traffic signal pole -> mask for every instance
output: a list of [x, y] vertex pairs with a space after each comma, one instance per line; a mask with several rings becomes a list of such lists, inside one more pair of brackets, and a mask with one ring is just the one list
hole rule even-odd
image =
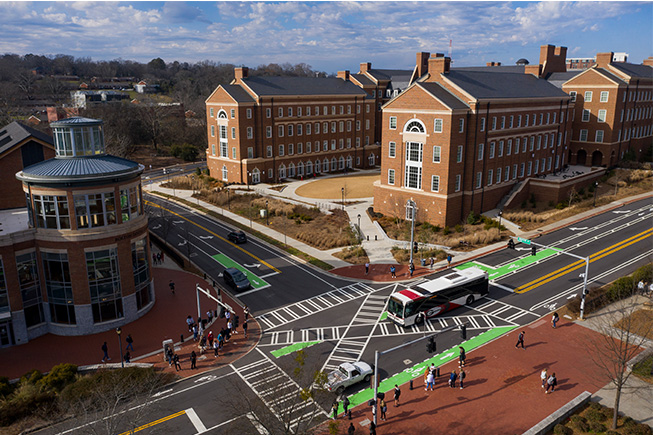
[[[587, 286], [589, 269], [590, 257], [584, 257], [571, 253], [565, 251], [559, 248], [551, 247], [546, 245], [535, 243], [530, 240], [526, 239], [518, 238], [518, 242], [530, 245], [534, 248], [535, 246], [547, 249], [551, 249], [558, 252], [558, 253], [570, 256], [576, 258], [585, 262], [585, 271], [583, 275], [584, 281], [583, 285], [583, 289], [581, 297], [580, 314], [580, 319], [584, 320], [585, 299], [587, 292]], [[514, 242], [511, 237], [509, 241], [508, 249], [514, 249]], [[510, 242], [513, 242], [511, 247]]]

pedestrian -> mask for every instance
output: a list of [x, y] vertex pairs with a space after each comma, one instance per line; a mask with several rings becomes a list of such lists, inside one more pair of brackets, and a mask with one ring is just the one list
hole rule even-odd
[[220, 349], [222, 349], [224, 342], [224, 334], [222, 330], [221, 331], [218, 335], [217, 340], [219, 348]]
[[350, 425], [348, 429], [348, 435], [354, 435], [356, 430], [353, 424], [354, 423], [350, 423]]
[[129, 350], [134, 351], [133, 344], [133, 340], [130, 334], [128, 334], [126, 338], [127, 346], [126, 350]]
[[335, 421], [337, 417], [338, 409], [339, 405], [337, 399], [333, 401], [332, 408], [333, 414], [333, 418]]
[[435, 381], [434, 372], [430, 370], [429, 371], [427, 377], [427, 384], [425, 390], [425, 391], [430, 388], [431, 391], [433, 391], [434, 387], [434, 379]]
[[207, 343], [207, 339], [206, 335], [202, 335], [200, 339], [199, 347], [200, 351], [200, 354], [203, 354], [206, 350]]
[[171, 348], [169, 346], [166, 351], [166, 355], [168, 363], [169, 363], [169, 367], [172, 367], [173, 360], [174, 356]]
[[433, 269], [434, 263], [434, 258], [432, 257], [430, 257], [430, 263], [429, 261], [430, 267], [430, 269]]
[[368, 275], [369, 271], [369, 262], [366, 262], [365, 265], [365, 275]]
[[152, 256], [152, 261], [153, 265], [156, 265], [157, 264], [157, 260], [156, 253], [153, 253]]
[[244, 337], [247, 338], [248, 321], [246, 319], [243, 324]]
[[182, 370], [182, 369], [181, 365], [179, 361], [179, 358], [178, 354], [174, 354], [173, 359], [173, 363], [174, 361], [176, 371]]
[[515, 348], [518, 348], [521, 344], [522, 349], [526, 350], [525, 349], [524, 342], [524, 337], [525, 331], [523, 331], [519, 333], [517, 344], [516, 342]]
[[232, 327], [233, 331], [231, 331], [235, 334], [237, 334], [237, 329], [239, 325], [239, 316], [237, 315], [235, 315], [233, 320]]
[[342, 401], [344, 411], [344, 415], [349, 417], [350, 421], [351, 419], [351, 412], [348, 410], [350, 403], [347, 397], [345, 395]]
[[172, 294], [175, 294], [175, 284], [171, 279], [169, 282], [169, 286]]
[[449, 385], [451, 388], [455, 388], [456, 384], [457, 375], [455, 371], [456, 370], [453, 370], [450, 375], [449, 380]]
[[395, 384], [394, 395], [394, 403], [395, 407], [398, 407], [399, 405], [399, 400], [401, 393], [401, 391], [397, 384]]
[[207, 323], [211, 323], [213, 315], [213, 314], [212, 310], [210, 310], [206, 312], [208, 321]]
[[215, 340], [213, 344], [214, 353], [214, 357], [217, 358], [219, 355], [219, 349], [220, 347], [219, 340]]
[[559, 316], [557, 312], [554, 312], [552, 318], [552, 326], [555, 330], [556, 326], [556, 325], [559, 320]]
[[192, 327], [193, 339], [195, 341], [199, 340], [198, 339], [198, 330], [197, 325], [193, 325]]
[[549, 388], [551, 388], [551, 393], [554, 392], [557, 382], [556, 374], [554, 372], [547, 380], [547, 386], [546, 384], [545, 394], [549, 394]]
[[105, 341], [102, 346], [101, 349], [102, 350], [104, 355], [102, 359], [102, 362], [106, 362], [107, 360], [111, 360], [108, 355], [108, 346], [106, 341]]
[[227, 339], [228, 341], [232, 332], [232, 323], [230, 319], [227, 323]]
[[161, 254], [159, 253], [157, 253], [157, 264], [161, 264]]
[[370, 435], [376, 435], [376, 424], [373, 422], [371, 422], [369, 427], [369, 431]]
[[463, 383], [466, 376], [466, 373], [462, 367], [461, 366], [458, 377], [460, 381], [460, 389], [463, 389]]
[[409, 266], [410, 276], [411, 277], [412, 277], [415, 269], [415, 266], [413, 262], [411, 262]]
[[191, 365], [191, 369], [197, 369], [196, 364], [197, 356], [194, 350], [191, 353], [190, 357]]
[[209, 344], [209, 346], [211, 346], [213, 345], [214, 337], [212, 330], [211, 332], [210, 330], [207, 336], [207, 340]]
[[423, 376], [424, 378], [425, 391], [427, 390], [428, 380], [428, 376], [430, 372], [430, 370], [428, 366], [427, 366]]
[[451, 254], [448, 254], [447, 257], [448, 266], [446, 267], [450, 268], [451, 266], [452, 258], [453, 258]]
[[163, 263], [165, 258], [164, 256], [164, 252], [162, 250], [160, 253], [160, 260], [161, 264]]
[[541, 388], [545, 388], [548, 377], [546, 368], [544, 368], [541, 372], [541, 376], [540, 374], [541, 380]]
[[243, 313], [244, 311], [244, 317], [246, 321], [249, 317], [250, 313], [249, 309], [247, 305], [245, 305], [244, 308]]
[[191, 315], [188, 315], [186, 321], [189, 332], [192, 332], [192, 327], [194, 324], [195, 323]]
[[229, 322], [231, 317], [231, 312], [228, 310], [226, 310], [225, 314], [225, 318], [227, 322]]
[[127, 351], [123, 358], [125, 363], [130, 363], [131, 357], [130, 353], [131, 352]]
[[459, 346], [459, 367], [464, 367], [466, 358], [465, 349], [461, 346]]
[[393, 265], [392, 264], [390, 268], [391, 276], [392, 278], [396, 278], [396, 267]]
[[386, 421], [387, 417], [386, 419], [387, 406], [384, 400], [382, 398], [380, 402], [381, 420]]

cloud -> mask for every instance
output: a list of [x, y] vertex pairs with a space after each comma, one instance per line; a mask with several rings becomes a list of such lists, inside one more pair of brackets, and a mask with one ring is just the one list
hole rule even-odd
[[204, 12], [199, 8], [183, 2], [171, 1], [173, 2], [166, 2], [162, 9], [162, 18], [172, 23], [184, 23], [196, 21], [210, 24], [212, 22], [204, 16]]

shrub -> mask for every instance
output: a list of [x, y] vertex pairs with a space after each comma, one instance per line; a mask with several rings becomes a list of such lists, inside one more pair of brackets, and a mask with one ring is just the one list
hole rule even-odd
[[567, 204], [564, 202], [559, 202], [555, 207], [556, 209], [561, 210], [567, 207]]
[[622, 421], [623, 426], [635, 426], [638, 424], [635, 420], [628, 416], [626, 416], [625, 418], [624, 416], [623, 423]]
[[574, 426], [583, 432], [587, 432], [589, 430], [590, 426], [587, 421], [587, 419], [579, 415], [571, 415], [570, 419]]
[[585, 195], [585, 191], [582, 187], [578, 192], [579, 195]]
[[649, 283], [653, 281], [653, 264], [648, 264], [638, 268], [632, 275], [634, 284], [640, 283], [638, 282], [643, 281], [646, 283]]
[[469, 225], [473, 225], [477, 223], [478, 217], [474, 212], [475, 211], [470, 211], [469, 215], [467, 217], [467, 222]]
[[20, 385], [26, 384], [30, 384], [35, 385], [43, 378], [43, 374], [38, 370], [34, 369], [24, 375], [20, 378]]
[[557, 424], [554, 428], [553, 432], [557, 435], [571, 435], [573, 434], [573, 430], [561, 424]]
[[620, 300], [632, 294], [633, 291], [636, 287], [632, 276], [625, 276], [618, 279], [611, 285], [606, 294], [609, 300], [614, 301]]
[[20, 385], [8, 399], [0, 403], [0, 426], [6, 426], [11, 424], [18, 420], [34, 414], [45, 414], [45, 409], [53, 404], [55, 398], [54, 393], [43, 391], [43, 389], [35, 384], [28, 381]]
[[74, 382], [77, 371], [77, 367], [76, 365], [64, 363], [53, 367], [49, 373], [39, 381], [39, 384], [48, 389], [58, 392], [62, 390], [67, 385]]
[[556, 205], [555, 204], [553, 200], [550, 200], [548, 204], [549, 207], [552, 208]]
[[636, 423], [626, 426], [624, 424], [624, 429], [622, 433], [626, 435], [651, 435], [653, 432], [650, 426], [643, 424]]
[[605, 432], [607, 428], [606, 427], [603, 423], [595, 422], [591, 422], [589, 425], [590, 430], [591, 430], [596, 433], [598, 433]]
[[605, 435], [622, 435], [619, 432], [611, 430], [607, 430], [605, 433]]
[[450, 230], [448, 226], [445, 226], [443, 230], [443, 235], [449, 235], [451, 231]]
[[602, 422], [606, 420], [606, 417], [604, 413], [600, 410], [593, 408], [589, 408], [585, 414], [590, 423], [595, 422]]
[[458, 233], [462, 233], [463, 231], [464, 230], [462, 225], [461, 224], [457, 224], [456, 226], [455, 224], [455, 231]]

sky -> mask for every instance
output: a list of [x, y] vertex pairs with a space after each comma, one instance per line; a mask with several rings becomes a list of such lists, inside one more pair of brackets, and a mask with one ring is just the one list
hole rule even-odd
[[631, 63], [640, 63], [653, 54], [653, 2], [566, 1], [526, 2], [437, 2], [433, 1], [337, 2], [14, 2], [0, 1], [0, 53], [52, 55], [63, 54], [100, 60], [123, 59], [146, 63], [157, 56], [168, 62], [197, 62], [205, 60], [253, 67], [270, 63], [306, 63], [316, 70], [331, 73], [346, 69], [357, 72], [361, 62], [371, 62], [373, 68], [413, 69], [417, 51], [448, 53], [451, 39], [453, 66], [473, 66], [496, 60], [510, 66], [522, 57], [537, 63], [540, 45], [549, 44], [568, 47], [567, 57], [593, 57], [598, 52], [627, 52]]

